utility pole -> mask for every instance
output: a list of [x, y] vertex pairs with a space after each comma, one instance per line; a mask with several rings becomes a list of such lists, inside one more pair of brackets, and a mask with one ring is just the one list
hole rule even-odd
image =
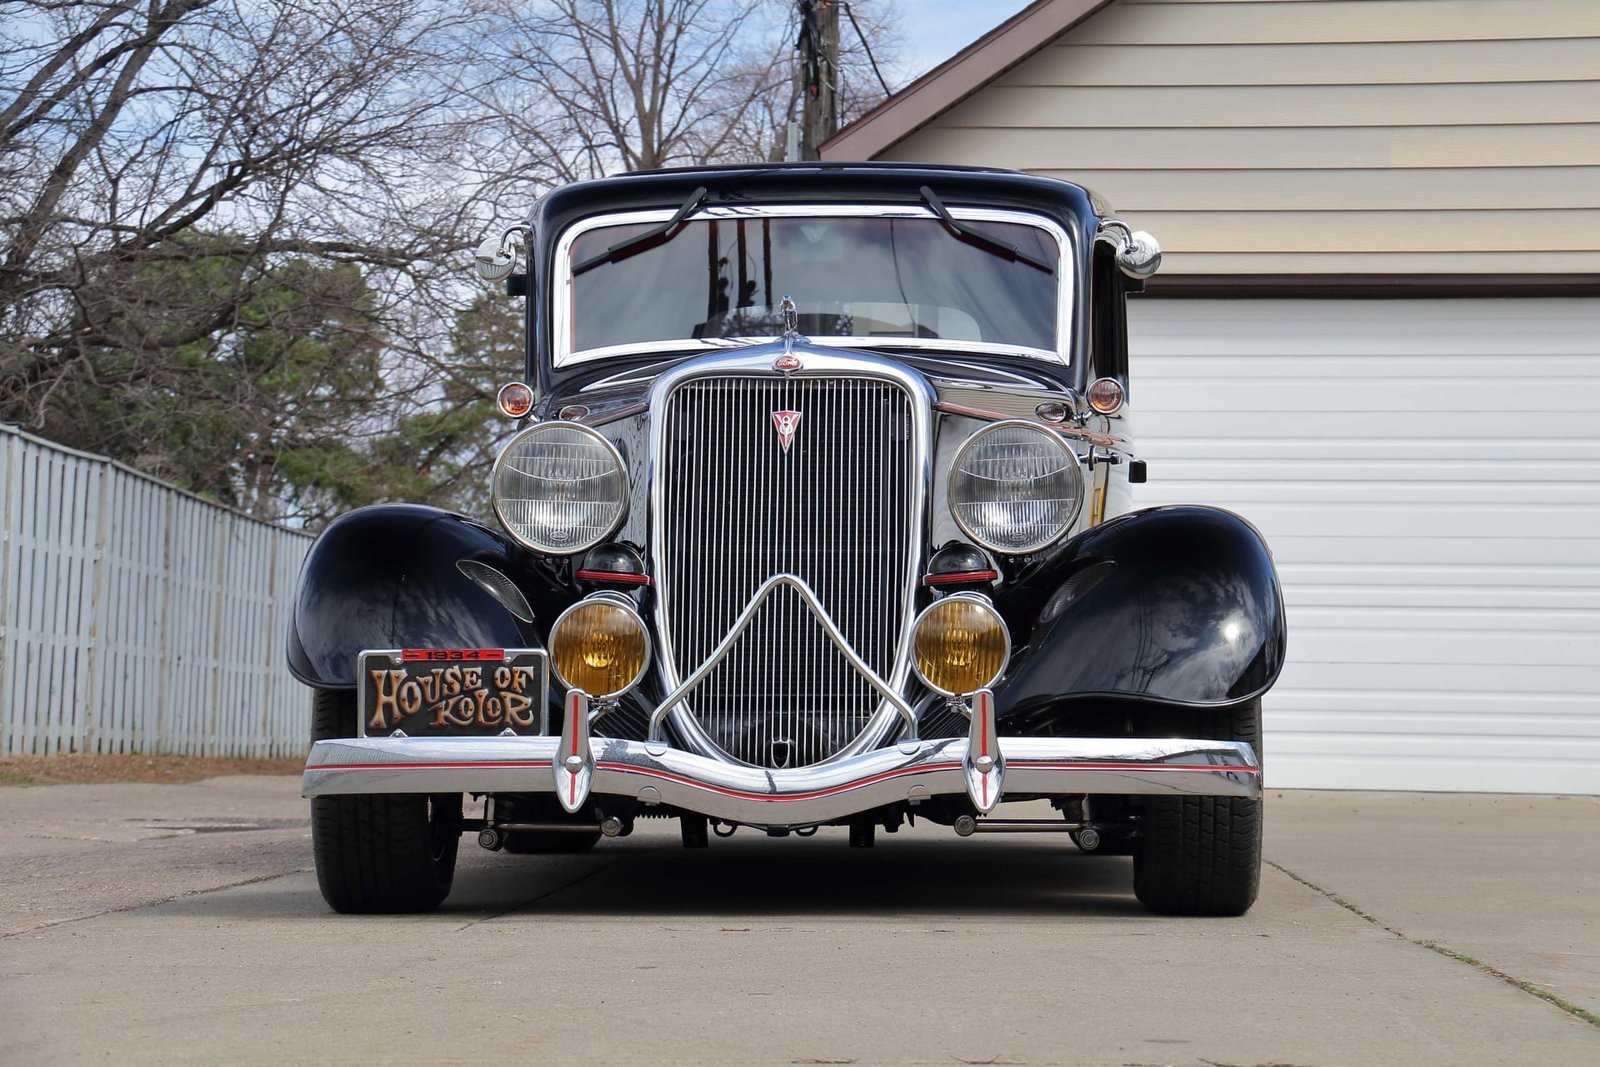
[[796, 49], [801, 53], [798, 75], [802, 108], [799, 158], [807, 160], [820, 159], [819, 146], [838, 131], [838, 66], [840, 39], [839, 28], [840, 0], [798, 0], [800, 31]]

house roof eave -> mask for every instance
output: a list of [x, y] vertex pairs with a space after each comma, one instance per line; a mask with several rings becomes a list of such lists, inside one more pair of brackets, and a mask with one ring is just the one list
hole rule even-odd
[[825, 141], [819, 148], [822, 159], [832, 161], [869, 160], [1056, 40], [1059, 36], [1111, 4], [1115, 0], [1038, 0]]

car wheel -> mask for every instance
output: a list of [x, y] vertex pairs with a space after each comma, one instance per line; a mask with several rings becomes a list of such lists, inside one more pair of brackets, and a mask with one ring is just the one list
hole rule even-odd
[[[461, 830], [462, 801], [461, 794], [372, 794], [315, 797], [311, 800], [313, 849], [319, 888], [328, 905], [341, 913], [393, 913], [429, 911], [438, 906], [451, 890]], [[312, 701], [312, 740], [352, 736], [356, 733], [355, 692], [318, 690]]]
[[[1176, 915], [1235, 916], [1244, 914], [1256, 900], [1261, 862], [1262, 801], [1244, 798], [1159, 796], [1143, 798], [1143, 834], [1133, 851], [1136, 898], [1151, 912]], [[1260, 700], [1215, 713], [1209, 720], [1202, 714], [1189, 724], [1194, 736], [1224, 738], [1252, 743], [1261, 762]]]
[[524, 855], [551, 854], [578, 854], [590, 851], [601, 838], [601, 833], [597, 830], [591, 833], [585, 832], [507, 831], [503, 849], [509, 853]]

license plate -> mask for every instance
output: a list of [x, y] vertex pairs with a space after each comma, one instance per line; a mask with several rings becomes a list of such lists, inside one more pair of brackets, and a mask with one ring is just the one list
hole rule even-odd
[[359, 657], [359, 706], [363, 736], [460, 736], [539, 735], [546, 731], [547, 655], [540, 649], [433, 649], [365, 650]]

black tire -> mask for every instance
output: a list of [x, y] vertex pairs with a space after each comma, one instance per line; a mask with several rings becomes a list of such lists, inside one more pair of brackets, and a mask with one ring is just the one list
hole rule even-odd
[[601, 833], [597, 830], [591, 833], [552, 831], [508, 831], [503, 848], [509, 853], [523, 855], [554, 854], [581, 854], [592, 850], [601, 838]]
[[[461, 794], [373, 794], [317, 797], [311, 800], [313, 848], [319, 887], [327, 904], [340, 913], [406, 913], [433, 910], [448, 896], [453, 878], [461, 830], [462, 802]], [[312, 700], [312, 740], [354, 736], [356, 732], [356, 699], [353, 691], [317, 690]]]
[[[1262, 853], [1262, 801], [1242, 798], [1161, 796], [1143, 798], [1143, 835], [1133, 853], [1136, 898], [1149, 910], [1159, 914], [1205, 916], [1238, 916], [1247, 912], [1257, 897]], [[1261, 760], [1260, 700], [1209, 715], [1200, 714], [1189, 724], [1190, 735], [1251, 742]]]
[[358, 732], [356, 697], [355, 691], [313, 689], [311, 712], [311, 742], [328, 739], [356, 737]]

